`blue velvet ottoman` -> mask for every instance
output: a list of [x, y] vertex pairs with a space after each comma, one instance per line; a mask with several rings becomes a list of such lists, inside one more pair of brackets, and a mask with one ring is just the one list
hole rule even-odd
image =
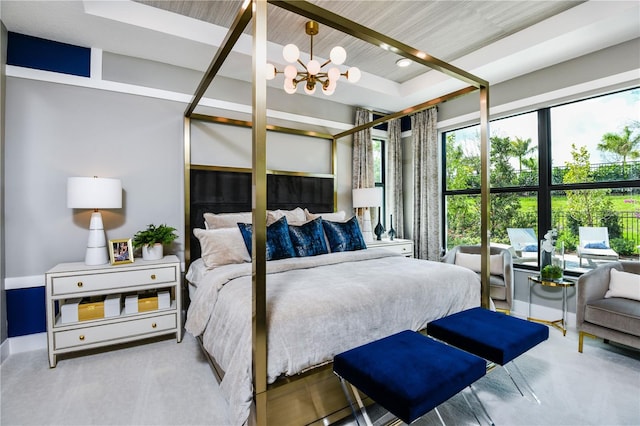
[[[483, 358], [503, 366], [530, 349], [549, 338], [549, 328], [542, 324], [531, 322], [504, 314], [478, 307], [456, 313], [428, 323], [427, 332], [430, 336]], [[535, 393], [524, 379], [536, 401], [540, 402]], [[522, 395], [524, 395], [507, 369], [505, 369]], [[518, 368], [514, 362], [514, 367]]]
[[[461, 391], [486, 374], [486, 361], [481, 358], [434, 340], [419, 333], [407, 330], [344, 352], [335, 356], [333, 366], [334, 372], [404, 422], [409, 423], [422, 416]], [[345, 387], [345, 394], [350, 398]]]

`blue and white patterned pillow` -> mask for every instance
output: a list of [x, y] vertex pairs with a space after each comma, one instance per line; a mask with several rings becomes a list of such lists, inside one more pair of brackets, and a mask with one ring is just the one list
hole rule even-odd
[[322, 224], [329, 243], [331, 252], [352, 251], [366, 249], [366, 247], [356, 216], [345, 222], [334, 222], [323, 220]]
[[323, 218], [317, 218], [308, 222], [298, 226], [294, 225], [289, 225], [289, 230], [291, 241], [293, 245], [294, 251], [297, 257], [311, 256], [328, 253], [327, 245], [325, 240], [323, 228]]
[[[266, 260], [275, 260], [296, 257], [290, 237], [288, 225], [286, 218], [284, 216], [266, 228]], [[237, 223], [242, 235], [250, 257], [252, 253], [252, 224], [242, 223]]]

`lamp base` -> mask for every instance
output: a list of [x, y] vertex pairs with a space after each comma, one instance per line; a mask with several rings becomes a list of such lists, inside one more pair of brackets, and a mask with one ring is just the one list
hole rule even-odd
[[370, 212], [368, 208], [365, 208], [365, 210], [363, 216], [363, 224], [361, 232], [362, 232], [363, 238], [365, 242], [372, 242], [374, 241], [373, 237], [371, 219]]
[[89, 235], [85, 257], [85, 265], [102, 265], [110, 262], [107, 249], [106, 240], [101, 213], [98, 211], [94, 211], [91, 217], [89, 231]]

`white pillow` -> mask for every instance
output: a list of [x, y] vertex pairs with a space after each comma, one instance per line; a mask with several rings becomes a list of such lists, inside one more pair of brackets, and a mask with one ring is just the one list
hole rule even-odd
[[632, 273], [619, 271], [613, 267], [610, 271], [610, 276], [609, 289], [604, 296], [605, 298], [620, 297], [640, 301], [640, 275]]
[[222, 213], [218, 214], [212, 213], [204, 213], [204, 218], [206, 229], [234, 228], [237, 228], [237, 223], [252, 223], [252, 212], [243, 212], [241, 213]]
[[267, 211], [267, 226], [275, 222], [284, 216], [289, 224], [301, 224], [307, 221], [307, 219], [303, 209], [299, 207], [292, 210], [283, 210]]
[[[457, 265], [462, 266], [477, 272], [481, 272], [481, 255], [467, 253], [457, 252], [454, 263]], [[503, 275], [503, 258], [502, 254], [497, 254], [495, 255], [490, 255], [490, 275]]]
[[319, 217], [322, 217], [322, 219], [334, 222], [346, 222], [346, 212], [344, 211], [333, 212], [321, 213], [313, 213], [309, 212], [309, 210], [305, 208], [304, 210], [307, 220], [313, 220]]
[[240, 230], [237, 225], [233, 228], [210, 229], [206, 230], [197, 228], [193, 231], [200, 243], [201, 249], [201, 257], [207, 269], [211, 269], [228, 264], [236, 264], [252, 261], [250, 257]]

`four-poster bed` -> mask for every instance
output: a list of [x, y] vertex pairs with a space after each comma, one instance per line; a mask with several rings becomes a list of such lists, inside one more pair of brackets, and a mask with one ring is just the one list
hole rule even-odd
[[[193, 171], [199, 168], [191, 165], [191, 120], [217, 120], [194, 112], [200, 100], [242, 32], [251, 20], [253, 27], [253, 109], [251, 125], [252, 136], [251, 203], [253, 234], [251, 249], [250, 291], [252, 304], [251, 349], [251, 366], [254, 414], [249, 421], [259, 424], [307, 424], [319, 421], [333, 421], [348, 414], [348, 408], [338, 382], [327, 363], [278, 379], [275, 383], [268, 384], [268, 355], [271, 349], [267, 340], [269, 312], [267, 306], [267, 276], [275, 263], [267, 264], [267, 209], [294, 208], [288, 201], [282, 205], [272, 204], [268, 206], [268, 173], [266, 163], [266, 130], [285, 131], [289, 130], [268, 125], [266, 118], [266, 10], [267, 0], [254, 0], [245, 2], [230, 29], [222, 47], [218, 50], [185, 113], [184, 128], [185, 180], [185, 233], [192, 235], [193, 222], [199, 215], [192, 212], [191, 198]], [[267, 1], [272, 4], [378, 46], [383, 46], [397, 54], [461, 80], [471, 86], [387, 116], [362, 126], [331, 136], [333, 143], [332, 157], [333, 161], [332, 172], [335, 186], [335, 144], [337, 140], [387, 120], [416, 112], [453, 98], [479, 89], [480, 93], [482, 166], [481, 194], [482, 265], [481, 288], [473, 297], [480, 298], [472, 303], [489, 307], [488, 201], [488, 83], [464, 71], [356, 23], [309, 3], [296, 1]], [[191, 256], [193, 248], [190, 239], [186, 238], [185, 260], [187, 265], [195, 258]], [[359, 259], [354, 262], [365, 264], [373, 259]], [[348, 253], [343, 260], [348, 263], [353, 253]], [[460, 280], [472, 282], [472, 277], [464, 278], [464, 272]], [[450, 309], [460, 310], [466, 301]], [[405, 262], [428, 262], [403, 258]], [[298, 131], [313, 137], [313, 132]], [[333, 256], [341, 253], [333, 253], [325, 256]], [[227, 373], [218, 370], [219, 375]], [[431, 272], [423, 271], [426, 276]]]

